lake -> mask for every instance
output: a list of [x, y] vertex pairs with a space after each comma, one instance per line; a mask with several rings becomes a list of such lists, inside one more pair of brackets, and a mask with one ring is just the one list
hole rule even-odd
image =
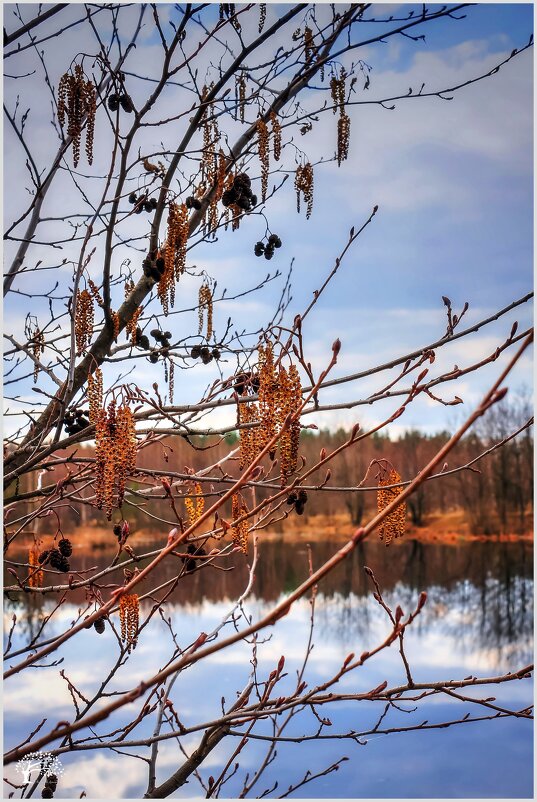
[[[533, 660], [533, 551], [530, 543], [472, 543], [444, 546], [406, 540], [387, 549], [376, 540], [364, 544], [319, 584], [315, 605], [313, 645], [303, 676], [310, 689], [337, 671], [348, 654], [372, 650], [391, 630], [386, 614], [377, 603], [363, 565], [372, 567], [388, 606], [411, 612], [422, 589], [429, 593], [426, 606], [405, 634], [405, 649], [415, 682], [461, 679], [469, 675], [493, 676], [523, 667]], [[302, 780], [308, 768], [316, 775], [346, 756], [338, 769], [298, 788], [289, 797], [330, 798], [533, 798], [533, 721], [508, 717], [500, 719], [465, 723], [446, 728], [363, 736], [360, 743], [351, 740], [314, 738], [304, 743], [278, 743], [275, 757], [247, 796], [278, 798]], [[86, 696], [95, 692], [103, 675], [112, 668], [119, 652], [115, 636], [108, 625], [104, 634], [83, 630], [55, 653], [62, 665], [32, 669], [5, 682], [5, 748], [20, 742], [46, 716], [45, 732], [59, 720], [73, 718], [73, 705], [61, 669]], [[111, 682], [110, 691], [126, 690], [165, 664], [172, 654], [170, 625], [181, 649], [219, 624], [245, 587], [247, 573], [245, 557], [233, 554], [234, 571], [226, 572], [207, 567], [183, 578], [165, 606], [169, 624], [155, 614], [143, 630], [137, 648]], [[241, 643], [181, 672], [171, 697], [183, 726], [212, 720], [245, 686], [252, 669], [252, 645]], [[55, 798], [78, 797], [82, 791], [94, 799], [143, 797], [147, 782], [147, 765], [128, 753], [148, 754], [147, 750], [123, 748], [115, 753], [99, 750], [61, 754], [64, 769]], [[308, 553], [305, 543], [264, 542], [261, 536], [259, 561], [253, 591], [244, 604], [245, 613], [256, 620], [308, 575]], [[264, 681], [284, 654], [286, 675], [276, 691], [282, 695], [293, 687], [307, 651], [311, 610], [309, 599], [302, 599], [278, 624], [261, 634], [257, 648], [257, 675]], [[482, 707], [438, 694], [416, 704], [406, 702], [390, 707], [377, 730], [411, 727], [427, 720], [429, 725], [485, 714]], [[405, 682], [405, 671], [396, 643], [341, 680], [339, 690], [347, 694], [370, 690], [386, 680], [391, 687]], [[385, 708], [382, 703], [348, 701], [317, 709], [332, 722], [321, 733], [365, 732], [374, 729]], [[20, 649], [37, 630], [54, 602], [14, 594], [3, 609], [8, 628], [14, 611], [20, 622], [11, 650]], [[271, 741], [251, 739], [240, 753], [238, 771], [222, 786], [221, 798], [236, 798], [267, 752]], [[533, 681], [527, 679], [465, 691], [466, 696], [496, 697], [495, 705], [524, 709], [533, 702]], [[237, 746], [240, 738], [228, 735], [200, 768], [201, 778], [217, 777]], [[77, 590], [72, 604], [65, 604], [40, 637], [48, 637], [70, 623], [84, 602], [84, 590]], [[174, 771], [182, 760], [177, 741], [167, 740], [160, 745], [158, 783]], [[319, 722], [308, 708], [291, 720], [283, 735], [294, 738], [318, 733]], [[110, 555], [94, 551], [71, 562], [79, 570], [109, 564]], [[316, 568], [338, 547], [332, 543], [311, 543], [312, 561]], [[205, 792], [193, 775], [174, 797], [205, 797]], [[110, 723], [102, 722], [96, 731], [105, 733], [130, 719], [124, 708]], [[127, 737], [145, 738], [154, 728], [152, 714]], [[156, 576], [160, 584], [173, 577], [178, 563], [166, 561]], [[199, 732], [182, 737], [182, 747], [189, 752], [199, 744]], [[252, 733], [267, 736], [273, 732], [270, 722], [259, 722]], [[142, 603], [142, 620], [151, 610], [150, 601]], [[14, 782], [18, 777], [12, 765], [5, 773]], [[232, 634], [230, 623], [221, 634]]]

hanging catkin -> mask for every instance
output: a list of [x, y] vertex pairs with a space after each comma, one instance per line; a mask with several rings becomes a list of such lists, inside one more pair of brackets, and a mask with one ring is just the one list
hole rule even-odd
[[[405, 534], [406, 520], [406, 504], [403, 502], [390, 513], [384, 520], [379, 529], [379, 538], [384, 541], [386, 546], [390, 544], [393, 538], [401, 537]], [[402, 492], [403, 487], [387, 487], [385, 486], [397, 484], [401, 482], [401, 478], [397, 471], [392, 468], [389, 472], [383, 468], [378, 482], [377, 501], [377, 506], [379, 513], [389, 504], [397, 499]]]

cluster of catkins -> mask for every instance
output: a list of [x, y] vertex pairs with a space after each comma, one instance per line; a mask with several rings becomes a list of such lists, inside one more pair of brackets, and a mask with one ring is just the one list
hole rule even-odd
[[149, 213], [157, 208], [157, 202], [156, 198], [149, 198], [147, 194], [138, 197], [135, 192], [130, 193], [128, 200], [130, 204], [135, 205], [134, 212], [140, 214], [143, 210]]
[[40, 553], [38, 559], [40, 565], [44, 565], [48, 564], [53, 568], [61, 572], [67, 573], [70, 569], [70, 565], [68, 559], [72, 553], [72, 545], [70, 540], [65, 538], [61, 538], [58, 543], [58, 547], [50, 550], [45, 550]]
[[245, 173], [240, 173], [235, 176], [231, 187], [225, 190], [222, 195], [222, 203], [225, 207], [236, 205], [240, 209], [247, 212], [257, 205], [258, 200], [256, 195], [253, 194], [251, 188], [251, 178]]
[[294, 505], [295, 510], [298, 515], [302, 515], [304, 511], [304, 507], [306, 502], [308, 498], [307, 493], [304, 489], [299, 489], [298, 492], [293, 491], [288, 495], [287, 500], [287, 505]]
[[254, 247], [254, 252], [257, 257], [264, 255], [267, 260], [272, 259], [275, 249], [282, 247], [282, 242], [279, 236], [275, 234], [271, 234], [268, 238], [266, 245], [263, 241], [257, 241]]
[[90, 423], [87, 411], [80, 409], [68, 410], [63, 418], [63, 422], [66, 432], [69, 436], [80, 432], [90, 425]]

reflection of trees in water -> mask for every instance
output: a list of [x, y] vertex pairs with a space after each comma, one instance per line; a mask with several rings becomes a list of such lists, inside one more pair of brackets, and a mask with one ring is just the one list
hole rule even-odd
[[[385, 560], [387, 552], [366, 555], [383, 590], [385, 601], [394, 609], [399, 603], [407, 613], [414, 609], [420, 590], [428, 590], [428, 603], [413, 625], [413, 632], [425, 633], [433, 626], [443, 634], [454, 639], [461, 651], [488, 650], [498, 665], [505, 661], [527, 661], [531, 657], [533, 625], [532, 551], [524, 544], [475, 544], [459, 547], [425, 546], [414, 541], [393, 553], [389, 565]], [[371, 611], [378, 609], [370, 588], [363, 579], [363, 560], [359, 566], [355, 555], [354, 566], [362, 578], [351, 583], [353, 594], [336, 593], [328, 599], [325, 608], [320, 608], [317, 616], [318, 636], [330, 633], [347, 646], [370, 642]]]
[[5, 616], [4, 635], [6, 640], [12, 624], [12, 616], [16, 614], [17, 620], [16, 634], [17, 638], [22, 638], [24, 643], [28, 643], [34, 639], [38, 633], [45, 617], [50, 611], [51, 604], [45, 605], [43, 597], [39, 594], [28, 593], [20, 594], [13, 594], [5, 593], [6, 597], [4, 607]]
[[[372, 587], [363, 570], [365, 564], [372, 568], [389, 604], [401, 604], [406, 613], [414, 608], [420, 591], [428, 590], [429, 601], [413, 626], [414, 631], [424, 631], [433, 624], [468, 647], [496, 650], [498, 660], [509, 655], [515, 660], [527, 653], [532, 638], [532, 549], [529, 543], [475, 543], [458, 546], [427, 545], [407, 539], [388, 548], [376, 541], [362, 543], [352, 554], [321, 582], [318, 589], [324, 600], [317, 605], [317, 638], [329, 633], [343, 645], [356, 648], [367, 639], [376, 604], [372, 597]], [[308, 557], [306, 543], [262, 542], [254, 587], [255, 597], [271, 604], [281, 595], [282, 585], [288, 593], [308, 576]], [[206, 568], [184, 577], [170, 598], [170, 603], [191, 605], [237, 598], [244, 589], [247, 579], [246, 559], [241, 555], [233, 555], [235, 570], [227, 572]], [[42, 619], [41, 596], [28, 593], [6, 603], [6, 612], [25, 610], [24, 620], [27, 633], [34, 635]], [[337, 543], [311, 543], [313, 567], [317, 568], [335, 552]], [[77, 570], [93, 566], [104, 568], [109, 562], [109, 556], [100, 553], [77, 557]], [[154, 573], [153, 586], [175, 577], [178, 566], [172, 561], [165, 561]], [[85, 598], [84, 588], [69, 594], [69, 601], [81, 605]], [[141, 594], [150, 588], [142, 586]]]

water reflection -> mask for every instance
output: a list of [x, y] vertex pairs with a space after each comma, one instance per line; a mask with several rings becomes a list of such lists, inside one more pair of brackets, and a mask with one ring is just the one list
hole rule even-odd
[[[354, 553], [321, 582], [318, 589], [322, 602], [317, 605], [317, 633], [322, 636], [328, 632], [346, 647], [352, 643], [370, 640], [371, 616], [375, 604], [372, 598], [372, 586], [363, 569], [365, 564], [372, 568], [390, 605], [401, 604], [405, 612], [412, 609], [420, 592], [427, 589], [429, 598], [425, 609], [414, 625], [416, 632], [426, 633], [433, 626], [446, 636], [455, 639], [461, 652], [479, 648], [488, 652], [492, 668], [502, 669], [507, 661], [521, 661], [530, 657], [533, 625], [532, 549], [529, 543], [474, 543], [457, 546], [428, 545], [408, 540], [388, 549], [378, 542], [362, 543]], [[306, 543], [261, 542], [253, 596], [265, 607], [292, 590], [308, 576], [308, 555]], [[200, 609], [203, 603], [233, 600], [243, 591], [247, 576], [246, 558], [234, 556], [235, 570], [224, 572], [207, 567], [183, 579], [169, 598], [168, 603], [174, 606], [188, 605], [191, 610]], [[21, 625], [17, 635], [27, 642], [40, 632], [45, 611], [50, 611], [53, 602], [33, 594], [9, 594], [4, 611], [9, 614], [16, 612]], [[73, 557], [72, 565], [76, 570], [101, 569], [109, 565], [110, 555], [101, 551]], [[322, 564], [335, 550], [334, 543], [312, 543], [311, 548], [314, 568]], [[175, 576], [177, 567], [172, 561], [166, 561], [155, 570], [152, 585], [164, 583]], [[86, 592], [80, 589], [70, 594], [69, 602], [83, 606]], [[150, 587], [141, 585], [141, 594]], [[46, 637], [53, 633], [47, 629]]]
[[[365, 543], [319, 585], [315, 617], [314, 645], [305, 676], [310, 688], [335, 673], [348, 653], [371, 649], [383, 640], [390, 628], [362, 567], [371, 566], [382, 588], [385, 600], [393, 609], [397, 603], [410, 612], [422, 590], [428, 591], [428, 603], [405, 636], [406, 650], [416, 682], [500, 673], [527, 664], [532, 656], [532, 545], [479, 543], [456, 546], [433, 546], [407, 541], [389, 549], [376, 542]], [[254, 796], [278, 781], [278, 795], [302, 776], [306, 768], [325, 766], [346, 754], [350, 758], [339, 770], [304, 789], [314, 798], [531, 797], [532, 780], [532, 721], [519, 719], [501, 719], [434, 731], [371, 737], [365, 748], [335, 740], [283, 745]], [[50, 722], [73, 717], [72, 700], [59, 672], [63, 669], [89, 699], [118, 658], [118, 644], [109, 626], [103, 636], [84, 630], [57, 651], [61, 665], [24, 672], [8, 680], [5, 702], [5, 747], [21, 742], [45, 715]], [[236, 571], [224, 572], [206, 568], [183, 578], [167, 603], [166, 613], [182, 647], [217, 625], [246, 585], [246, 559], [235, 556]], [[185, 726], [213, 719], [220, 709], [222, 695], [229, 701], [247, 683], [251, 667], [251, 647], [243, 642], [181, 673], [173, 698]], [[56, 797], [78, 798], [83, 790], [89, 798], [142, 798], [147, 780], [145, 764], [124, 754], [99, 751], [62, 754], [65, 771]], [[282, 595], [297, 586], [308, 575], [308, 553], [305, 545], [263, 541], [252, 597], [245, 604], [255, 621]], [[258, 673], [265, 679], [284, 653], [288, 675], [280, 692], [289, 692], [305, 657], [311, 606], [304, 599], [268, 633], [258, 649]], [[28, 594], [15, 594], [4, 605], [7, 629], [15, 612], [18, 622], [12, 649], [23, 647], [31, 637], [47, 638], [69, 625], [85, 602], [85, 591], [80, 588], [41, 631], [45, 617], [59, 601]], [[157, 614], [144, 630], [137, 648], [107, 689], [112, 692], [132, 686], [169, 660], [173, 647], [168, 629]], [[341, 690], [371, 689], [384, 680], [394, 686], [404, 680], [404, 671], [395, 645], [343, 680]], [[384, 722], [388, 726], [446, 721], [463, 715], [450, 700], [434, 698], [413, 712], [392, 709]], [[376, 705], [343, 704], [329, 710], [335, 732], [373, 728], [380, 712]], [[267, 748], [262, 741], [251, 741], [241, 754], [241, 769], [226, 787], [229, 797], [239, 796], [245, 772], [259, 765]], [[531, 680], [494, 686], [497, 703], [522, 709], [531, 702]], [[217, 776], [229, 759], [237, 741], [224, 740], [201, 773]], [[100, 552], [77, 556], [70, 562], [78, 570], [109, 565], [110, 555]], [[162, 779], [177, 767], [177, 745], [166, 741], [160, 748]], [[288, 734], [315, 733], [319, 724], [306, 709]], [[312, 544], [312, 564], [317, 568], [337, 547], [331, 543]], [[177, 566], [167, 561], [157, 569], [152, 585], [172, 579]], [[183, 798], [205, 795], [194, 779], [176, 794]], [[151, 717], [141, 722], [132, 735], [148, 737], [155, 723]], [[125, 708], [114, 718], [113, 729], [130, 720]], [[198, 746], [198, 734], [182, 739], [187, 751]], [[152, 603], [142, 604], [142, 612], [148, 616]]]

